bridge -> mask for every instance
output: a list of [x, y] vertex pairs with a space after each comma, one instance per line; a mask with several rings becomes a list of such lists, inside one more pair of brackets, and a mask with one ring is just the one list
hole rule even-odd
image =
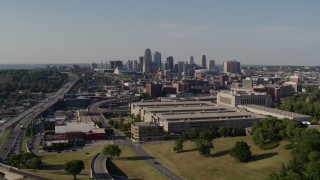
[[[114, 99], [110, 99], [96, 102], [90, 105], [88, 109], [89, 109], [89, 112], [99, 113], [101, 114], [113, 112], [130, 112], [130, 107], [125, 107], [127, 106], [128, 106], [130, 102], [135, 102], [141, 99], [140, 98], [140, 97], [133, 96], [131, 97], [126, 97]], [[118, 106], [123, 107], [125, 108], [119, 108], [120, 107]]]

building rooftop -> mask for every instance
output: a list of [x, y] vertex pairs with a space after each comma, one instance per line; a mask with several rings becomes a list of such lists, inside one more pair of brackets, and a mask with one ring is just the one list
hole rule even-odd
[[240, 107], [249, 108], [250, 108], [263, 111], [275, 114], [289, 117], [294, 118], [292, 119], [299, 117], [297, 118], [302, 117], [311, 117], [309, 116], [300, 114], [292, 112], [280, 110], [275, 108], [270, 108], [262, 106], [256, 105], [243, 105]]
[[172, 102], [162, 101], [158, 101], [156, 102], [142, 102], [132, 103], [135, 105], [142, 107], [149, 107], [151, 106], [156, 107], [167, 106], [188, 105], [205, 105], [203, 104], [210, 105], [216, 105], [210, 101], [186, 101]]
[[173, 121], [177, 120], [181, 121], [196, 120], [206, 120], [210, 119], [215, 120], [230, 120], [234, 119], [251, 118], [263, 118], [264, 116], [251, 113], [247, 112], [247, 113], [239, 111], [235, 111], [237, 112], [195, 112], [175, 113], [169, 113], [157, 114], [159, 117], [168, 121]]
[[97, 128], [93, 122], [69, 122], [65, 124], [67, 125], [57, 126], [55, 126], [55, 133], [58, 134], [64, 134], [66, 132], [79, 132], [90, 133], [88, 132], [97, 133], [104, 133], [104, 129], [100, 128]]

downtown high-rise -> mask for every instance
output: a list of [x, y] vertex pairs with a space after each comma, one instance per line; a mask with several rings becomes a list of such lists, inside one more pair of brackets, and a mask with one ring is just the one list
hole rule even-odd
[[152, 58], [151, 50], [149, 48], [145, 50], [145, 52], [143, 60], [143, 72], [145, 73], [149, 73], [151, 72]]
[[202, 55], [202, 68], [205, 69], [207, 68], [206, 63], [206, 56], [204, 55]]

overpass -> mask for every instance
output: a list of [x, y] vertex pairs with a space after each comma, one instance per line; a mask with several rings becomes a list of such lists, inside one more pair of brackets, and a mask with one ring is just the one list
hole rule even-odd
[[110, 99], [96, 102], [92, 104], [88, 107], [90, 113], [98, 113], [102, 114], [110, 112], [130, 112], [130, 108], [124, 108], [122, 109], [117, 107], [122, 106], [129, 105], [130, 102], [134, 102], [140, 100], [140, 97], [133, 96], [131, 97], [126, 97], [114, 99]]

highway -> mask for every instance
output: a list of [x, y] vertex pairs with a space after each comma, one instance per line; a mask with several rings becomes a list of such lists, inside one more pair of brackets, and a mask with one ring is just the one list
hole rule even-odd
[[69, 82], [65, 83], [57, 92], [50, 97], [44, 100], [36, 105], [21, 113], [17, 116], [7, 121], [0, 125], [0, 130], [4, 130], [6, 128], [12, 128], [9, 134], [7, 139], [1, 144], [0, 149], [0, 163], [4, 163], [10, 152], [21, 152], [22, 143], [24, 136], [25, 128], [27, 128], [30, 123], [38, 116], [44, 112], [45, 110], [55, 104], [58, 100], [60, 98], [66, 93], [73, 87], [77, 80], [74, 76], [72, 77], [69, 76]]

